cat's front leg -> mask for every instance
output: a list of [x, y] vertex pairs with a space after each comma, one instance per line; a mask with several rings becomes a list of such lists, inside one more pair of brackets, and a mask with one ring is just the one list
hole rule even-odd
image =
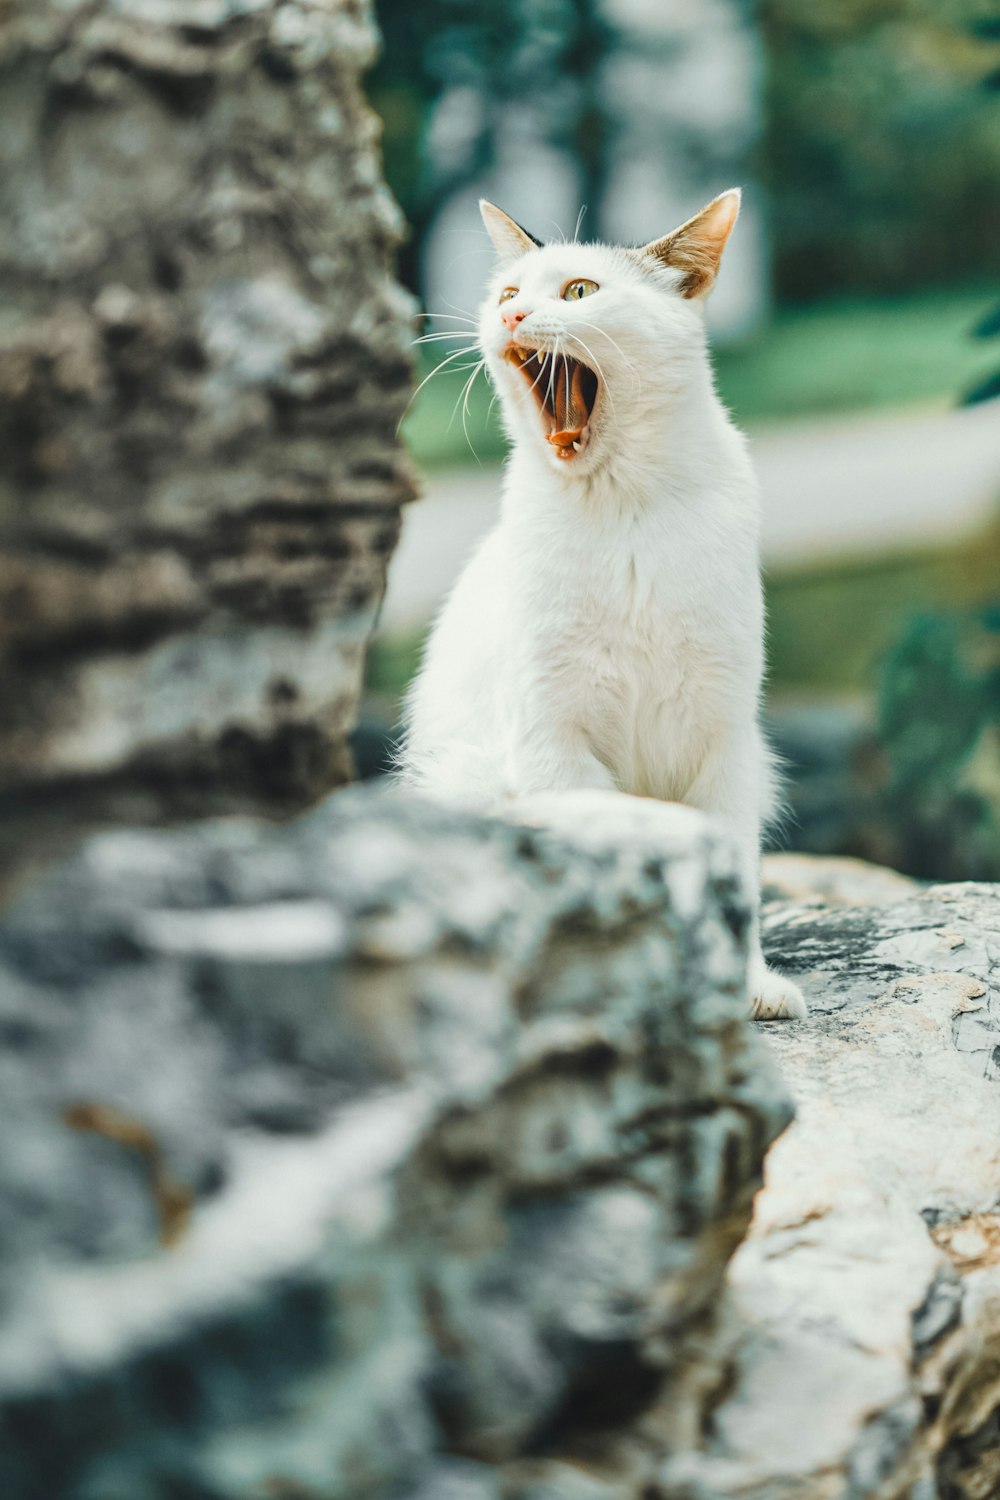
[[773, 773], [771, 755], [755, 725], [751, 731], [710, 755], [684, 801], [715, 817], [735, 837], [741, 875], [752, 903], [747, 974], [748, 1002], [753, 1020], [802, 1019], [807, 1013], [806, 1002], [799, 987], [791, 979], [767, 965], [761, 948], [759, 902], [760, 878], [760, 830], [762, 809], [770, 805]]
[[748, 962], [748, 990], [751, 1017], [756, 1020], [801, 1019], [807, 1014], [807, 1005], [801, 990], [791, 979], [767, 965], [762, 952], [758, 933]]

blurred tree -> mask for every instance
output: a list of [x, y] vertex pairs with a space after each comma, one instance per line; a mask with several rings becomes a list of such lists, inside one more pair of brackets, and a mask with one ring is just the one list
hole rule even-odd
[[307, 29], [296, 0], [259, 7], [171, 0], [16, 0], [0, 9], [0, 470], [0, 868], [37, 858], [43, 841], [69, 839], [82, 825], [234, 812], [289, 813], [351, 777], [347, 739], [356, 715], [364, 647], [384, 590], [387, 563], [413, 483], [394, 427], [409, 394], [408, 307], [389, 271], [399, 223], [387, 204], [372, 147], [374, 126], [358, 77], [375, 46], [366, 13], [347, 0], [316, 9]]
[[980, 0], [829, 0], [760, 0], [758, 11], [767, 54], [766, 125], [759, 161], [771, 197], [777, 291], [791, 299], [811, 298], [841, 287], [875, 292], [993, 273], [1000, 234], [1000, 117], [978, 85], [983, 73], [983, 43], [996, 37], [983, 20]]
[[379, 0], [377, 8], [384, 43], [381, 58], [369, 81], [369, 95], [384, 124], [384, 171], [409, 223], [412, 234], [401, 255], [400, 276], [415, 291], [419, 284], [419, 258], [423, 240], [440, 205], [449, 195], [477, 177], [495, 158], [499, 130], [506, 126], [506, 107], [514, 101], [544, 121], [546, 139], [570, 147], [582, 175], [582, 197], [588, 204], [601, 202], [606, 164], [606, 126], [595, 81], [608, 31], [597, 0], [494, 0], [487, 6], [476, 0]]

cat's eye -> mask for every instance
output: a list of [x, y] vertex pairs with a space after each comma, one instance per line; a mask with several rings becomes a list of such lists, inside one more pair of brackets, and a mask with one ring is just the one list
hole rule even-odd
[[563, 300], [580, 300], [591, 295], [599, 290], [599, 284], [590, 279], [582, 278], [568, 282], [562, 293]]
[[503, 289], [498, 299], [501, 304], [517, 295], [519, 288], [510, 286]]

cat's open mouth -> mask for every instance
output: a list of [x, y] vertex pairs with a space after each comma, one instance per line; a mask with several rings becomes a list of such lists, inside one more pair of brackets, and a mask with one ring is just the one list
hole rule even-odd
[[571, 460], [584, 450], [589, 440], [589, 423], [599, 392], [599, 378], [593, 370], [572, 356], [510, 345], [505, 352], [506, 359], [521, 371], [530, 388], [543, 420], [544, 435], [560, 459]]

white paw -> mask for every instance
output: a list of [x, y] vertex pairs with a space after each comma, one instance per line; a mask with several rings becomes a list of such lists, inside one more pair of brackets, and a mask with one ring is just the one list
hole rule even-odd
[[798, 986], [781, 974], [763, 966], [755, 967], [752, 971], [750, 990], [750, 1008], [752, 1018], [756, 1020], [801, 1019], [808, 1013], [806, 1003]]

